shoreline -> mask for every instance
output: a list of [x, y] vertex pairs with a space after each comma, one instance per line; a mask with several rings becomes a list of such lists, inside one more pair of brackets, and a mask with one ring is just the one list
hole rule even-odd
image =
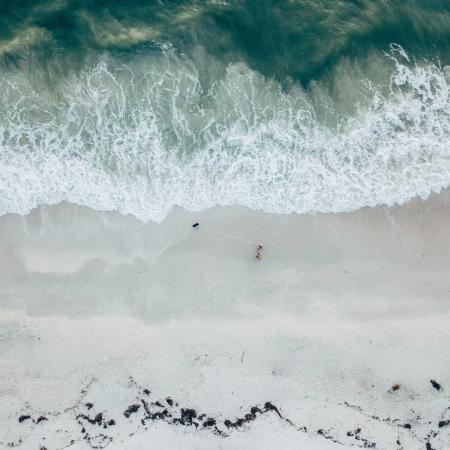
[[[278, 283], [286, 293], [291, 290], [310, 298], [318, 292], [329, 299], [339, 299], [343, 294], [379, 296], [388, 298], [405, 296], [410, 300], [426, 294], [425, 277], [430, 281], [442, 286], [442, 274], [450, 264], [450, 237], [445, 229], [450, 220], [450, 189], [427, 200], [416, 200], [402, 206], [367, 208], [348, 213], [305, 215], [275, 215], [243, 208], [216, 208], [197, 213], [179, 209], [172, 212], [163, 224], [141, 222], [131, 216], [93, 211], [88, 208], [65, 204], [34, 209], [28, 216], [8, 215], [0, 217], [0, 233], [3, 243], [0, 247], [0, 266], [6, 285], [20, 274], [23, 278], [19, 291], [29, 282], [29, 289], [36, 282], [51, 285], [52, 294], [41, 301], [41, 306], [51, 314], [63, 311], [102, 313], [108, 312], [108, 299], [114, 299], [121, 308], [133, 314], [123, 285], [132, 290], [137, 305], [144, 313], [154, 297], [170, 295], [177, 308], [166, 308], [166, 319], [179, 311], [185, 301], [193, 300], [191, 307], [197, 313], [236, 311], [239, 301], [227, 298], [223, 291], [248, 289], [246, 293], [263, 305], [270, 296], [278, 297]], [[71, 280], [76, 286], [73, 295], [87, 299], [70, 301], [70, 307], [52, 310], [55, 305], [65, 301]], [[255, 257], [256, 246], [260, 241], [264, 246], [263, 259], [258, 262]], [[59, 286], [58, 278], [65, 278], [69, 285]], [[109, 281], [116, 285], [117, 291], [109, 287]], [[196, 221], [201, 225], [197, 228], [191, 228]], [[390, 283], [377, 284], [383, 278]], [[276, 280], [281, 273], [282, 283]]]

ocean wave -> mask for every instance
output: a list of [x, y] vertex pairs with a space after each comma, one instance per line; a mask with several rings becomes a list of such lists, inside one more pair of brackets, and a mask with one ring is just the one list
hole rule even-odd
[[133, 215], [144, 221], [161, 221], [175, 205], [195, 211], [215, 206], [239, 205], [275, 213], [342, 212], [366, 206], [402, 203], [417, 195], [424, 197], [450, 185], [450, 70], [429, 62], [411, 62], [401, 47], [392, 45], [388, 54], [362, 66], [345, 60], [336, 70], [334, 80], [327, 84], [313, 84], [307, 91], [294, 83], [287, 89], [241, 63], [227, 64], [222, 75], [209, 85], [204, 83], [194, 61], [165, 44], [159, 52], [137, 54], [125, 60], [105, 54], [91, 67], [48, 88], [22, 70], [4, 69], [0, 84], [0, 214], [13, 213], [26, 214], [34, 207], [66, 201], [100, 210], [113, 210]]

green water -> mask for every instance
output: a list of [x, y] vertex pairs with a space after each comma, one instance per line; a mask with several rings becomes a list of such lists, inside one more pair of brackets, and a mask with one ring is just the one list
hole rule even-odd
[[394, 42], [400, 45], [410, 54], [423, 58], [439, 59], [445, 65], [450, 59], [450, 2], [446, 0], [379, 1], [375, 0], [300, 0], [272, 1], [268, 0], [202, 1], [80, 1], [70, 0], [42, 1], [3, 1], [0, 5], [0, 54], [6, 60], [18, 62], [26, 57], [30, 48], [41, 51], [48, 59], [57, 54], [67, 55], [66, 63], [76, 61], [81, 64], [93, 53], [106, 51], [120, 53], [133, 52], [142, 47], [151, 47], [157, 42], [170, 42], [181, 52], [195, 58], [198, 46], [224, 62], [244, 61], [253, 69], [282, 81], [291, 78], [305, 84], [326, 75], [342, 57], [363, 58], [371, 51], [385, 51], [389, 44]]

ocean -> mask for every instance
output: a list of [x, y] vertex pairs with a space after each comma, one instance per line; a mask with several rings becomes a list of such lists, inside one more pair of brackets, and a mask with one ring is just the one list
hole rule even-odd
[[0, 2], [0, 213], [27, 213], [36, 206], [68, 202], [160, 222], [176, 206], [198, 211], [218, 205], [237, 205], [278, 213], [342, 212], [367, 206], [400, 204], [416, 196], [425, 197], [450, 185], [450, 51], [450, 13], [447, 1], [146, 1], [58, 1]]

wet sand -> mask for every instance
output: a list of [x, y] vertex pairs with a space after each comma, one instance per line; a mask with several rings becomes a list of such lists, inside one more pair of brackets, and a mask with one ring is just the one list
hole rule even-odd
[[[0, 217], [0, 447], [11, 443], [20, 448], [61, 448], [73, 441], [72, 448], [83, 449], [103, 445], [113, 448], [139, 449], [153, 442], [159, 448], [286, 448], [324, 449], [376, 444], [376, 448], [426, 449], [427, 443], [438, 450], [450, 446], [450, 426], [445, 425], [450, 399], [449, 315], [450, 297], [450, 195], [447, 191], [426, 201], [417, 200], [400, 207], [365, 208], [351, 213], [279, 216], [238, 208], [217, 208], [199, 213], [176, 210], [161, 224], [143, 224], [133, 218], [65, 204], [35, 209], [27, 216], [9, 215]], [[154, 418], [145, 410], [145, 401], [157, 412], [159, 402], [168, 412]], [[255, 260], [255, 244], [246, 241], [264, 243], [263, 260]], [[134, 403], [141, 407], [127, 417], [123, 413]], [[196, 416], [189, 419], [182, 410], [195, 410]], [[264, 409], [267, 401], [277, 409]], [[216, 425], [203, 425], [209, 417]]]

